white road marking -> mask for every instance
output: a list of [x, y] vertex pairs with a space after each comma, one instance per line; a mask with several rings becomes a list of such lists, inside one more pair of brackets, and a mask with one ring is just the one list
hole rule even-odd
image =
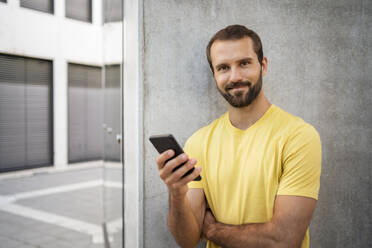
[[62, 193], [72, 191], [89, 188], [103, 185], [103, 180], [97, 180], [93, 181], [89, 181], [80, 183], [65, 185], [48, 188], [46, 189], [36, 190], [25, 192], [19, 193], [12, 195], [15, 201], [20, 200], [37, 197], [54, 194], [58, 193]]
[[[37, 190], [19, 193], [11, 195], [0, 196], [0, 210], [2, 210], [17, 215], [29, 218], [43, 222], [66, 228], [92, 236], [92, 243], [103, 243], [103, 231], [101, 226], [93, 224], [67, 217], [48, 212], [27, 207], [14, 203], [19, 200], [66, 192], [99, 186], [115, 188], [122, 188], [122, 182], [114, 182], [99, 180], [92, 181], [53, 187], [46, 189]], [[122, 218], [107, 223], [107, 226], [109, 234], [119, 231], [122, 227]], [[109, 236], [110, 241], [114, 239]]]
[[102, 186], [114, 188], [122, 188], [122, 183], [120, 182], [111, 182], [109, 181], [105, 182], [102, 180], [93, 180], [95, 181], [90, 181], [79, 183], [60, 186], [53, 187], [46, 189], [36, 190], [25, 192], [14, 194], [12, 195], [0, 196], [0, 205], [1, 203], [1, 198], [5, 198], [2, 200], [6, 200], [12, 202], [19, 200], [31, 198], [48, 195], [52, 194], [61, 193], [78, 190], [88, 188], [99, 186]]
[[123, 183], [119, 182], [106, 181], [105, 183], [104, 181], [104, 185], [105, 187], [118, 188], [122, 188], [122, 184]]
[[0, 209], [7, 212], [17, 215], [29, 218], [51, 224], [66, 228], [92, 236], [92, 241], [96, 243], [97, 242], [103, 242], [99, 240], [103, 235], [102, 229], [100, 226], [93, 224], [74, 219], [67, 217], [51, 213], [44, 211], [34, 209], [16, 204], [7, 204], [0, 206]]
[[84, 169], [101, 168], [112, 168], [121, 169], [121, 163], [115, 163], [118, 165], [114, 166], [113, 165], [109, 166], [106, 166], [106, 162], [104, 165], [102, 160], [98, 160], [96, 161], [92, 161], [86, 162], [76, 163], [75, 162], [73, 166], [64, 166], [60, 167], [53, 165], [51, 166], [32, 169], [27, 169], [20, 171], [18, 171], [4, 172], [0, 174], [0, 179], [6, 179], [17, 178], [30, 177], [38, 174], [39, 173], [44, 173], [53, 174], [63, 172], [71, 171], [75, 171]]
[[0, 206], [11, 203], [15, 201], [12, 196], [0, 196]]

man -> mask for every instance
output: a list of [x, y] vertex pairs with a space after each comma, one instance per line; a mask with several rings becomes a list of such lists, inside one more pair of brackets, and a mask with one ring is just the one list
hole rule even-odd
[[[263, 56], [262, 44], [259, 37], [255, 32], [240, 25], [232, 25], [221, 30], [213, 36], [207, 47], [207, 57], [218, 89], [229, 104], [227, 112], [209, 125], [200, 129], [189, 138], [184, 148], [185, 153], [165, 163], [175, 153], [171, 150], [163, 153], [157, 159], [160, 177], [166, 184], [169, 190], [169, 206], [168, 226], [176, 241], [182, 247], [194, 247], [202, 237], [208, 240], [207, 247], [274, 247], [278, 248], [309, 247], [309, 234], [308, 229], [318, 196], [321, 165], [321, 148], [319, 136], [311, 125], [271, 104], [265, 96], [262, 87], [262, 77], [266, 74], [268, 66], [267, 58]], [[183, 178], [183, 174], [196, 165], [193, 173]], [[172, 173], [172, 169], [186, 161], [181, 168]], [[203, 176], [201, 181], [191, 181], [199, 175]]]

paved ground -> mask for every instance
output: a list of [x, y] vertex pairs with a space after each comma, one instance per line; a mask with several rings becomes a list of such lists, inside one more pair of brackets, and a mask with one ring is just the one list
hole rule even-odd
[[44, 172], [20, 177], [14, 176], [7, 178], [0, 178], [0, 246], [6, 248], [27, 248], [62, 248], [81, 247], [104, 248], [102, 222], [106, 223], [112, 248], [122, 247], [122, 193], [121, 170], [120, 164], [116, 166], [85, 168], [61, 172]]

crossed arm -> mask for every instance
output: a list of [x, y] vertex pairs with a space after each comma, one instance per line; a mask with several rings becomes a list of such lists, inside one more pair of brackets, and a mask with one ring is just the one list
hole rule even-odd
[[264, 223], [237, 225], [229, 225], [217, 222], [211, 213], [207, 211], [205, 215], [202, 231], [205, 237], [220, 246], [232, 248], [237, 247], [259, 247], [296, 248], [300, 247], [309, 224], [316, 204], [316, 200], [311, 198], [295, 196], [277, 196], [275, 202], [273, 218], [268, 222]]
[[[236, 225], [229, 225], [218, 222], [210, 212], [205, 210], [206, 205], [203, 190], [201, 189], [190, 189], [183, 203], [177, 202], [171, 202], [175, 208], [172, 209], [178, 212], [172, 212], [171, 206], [168, 222], [170, 229], [178, 244], [182, 247], [194, 247], [202, 236], [222, 247], [240, 248], [245, 247], [257, 247], [296, 248], [300, 247], [305, 234], [310, 222], [316, 204], [316, 200], [311, 198], [295, 196], [277, 196], [275, 202], [273, 218], [269, 222], [263, 223]], [[175, 227], [176, 222], [181, 229]], [[179, 208], [179, 206], [184, 206], [184, 208]]]

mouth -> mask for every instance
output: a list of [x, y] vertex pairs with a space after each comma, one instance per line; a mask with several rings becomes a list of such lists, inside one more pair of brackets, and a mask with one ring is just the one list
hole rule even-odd
[[240, 85], [242, 86], [235, 86], [231, 88], [230, 88], [226, 91], [231, 92], [242, 91], [246, 88], [248, 88], [248, 86], [244, 85]]
[[238, 83], [226, 85], [228, 86], [224, 89], [227, 91], [236, 90], [241, 90], [250, 86], [250, 83], [248, 82], [244, 83]]
[[239, 86], [231, 88], [230, 90], [241, 89], [248, 87], [244, 85], [240, 86]]

